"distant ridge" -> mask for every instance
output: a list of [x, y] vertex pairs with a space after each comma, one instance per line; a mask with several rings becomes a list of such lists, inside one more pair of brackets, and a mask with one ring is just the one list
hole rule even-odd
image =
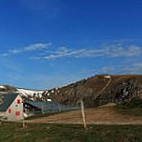
[[142, 75], [110, 75], [106, 74], [104, 75], [98, 75], [87, 78], [71, 84], [62, 87], [58, 87], [48, 90], [33, 90], [21, 88], [18, 88], [6, 85], [0, 87], [0, 92], [12, 92], [19, 91], [24, 99], [34, 100], [47, 101], [49, 100], [69, 105], [75, 105], [80, 103], [80, 100], [84, 100], [85, 106], [90, 107], [99, 106], [104, 105], [108, 103], [120, 103], [124, 101], [127, 101], [134, 97], [138, 97], [142, 98]]

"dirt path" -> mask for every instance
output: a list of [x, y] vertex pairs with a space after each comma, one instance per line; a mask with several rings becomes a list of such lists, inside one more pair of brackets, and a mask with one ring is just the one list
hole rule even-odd
[[[139, 117], [127, 115], [122, 115], [117, 113], [112, 109], [107, 107], [105, 108], [89, 109], [85, 110], [86, 118], [86, 119], [87, 124], [121, 124], [119, 125], [128, 124], [142, 124], [142, 117]], [[30, 123], [56, 123], [73, 124], [82, 124], [82, 120], [81, 113], [80, 111], [75, 111], [71, 112], [67, 112], [59, 114], [57, 114], [46, 117], [39, 118], [31, 120], [28, 120], [25, 122]]]

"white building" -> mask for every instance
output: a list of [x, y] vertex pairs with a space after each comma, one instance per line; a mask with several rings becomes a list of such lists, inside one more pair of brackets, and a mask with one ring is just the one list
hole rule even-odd
[[3, 94], [3, 102], [0, 106], [0, 116], [6, 120], [9, 121], [18, 121], [23, 119], [23, 104], [21, 96], [17, 93], [6, 93], [8, 94]]

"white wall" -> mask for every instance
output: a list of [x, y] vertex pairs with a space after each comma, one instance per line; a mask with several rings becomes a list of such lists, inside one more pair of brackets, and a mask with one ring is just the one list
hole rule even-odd
[[[23, 107], [22, 98], [18, 95], [10, 106], [5, 113], [5, 117], [9, 118], [6, 120], [11, 121], [16, 121], [24, 119], [23, 118]], [[18, 111], [20, 112], [20, 115], [16, 115], [17, 110]], [[20, 100], [20, 104], [17, 103], [18, 98]], [[9, 109], [11, 109], [11, 113], [9, 113]]]

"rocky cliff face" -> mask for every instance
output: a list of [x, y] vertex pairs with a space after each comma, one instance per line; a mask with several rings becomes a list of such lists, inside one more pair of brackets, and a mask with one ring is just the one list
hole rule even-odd
[[43, 93], [43, 98], [49, 98], [54, 101], [60, 102], [60, 103], [72, 105], [77, 104], [81, 101], [79, 100], [84, 100], [85, 104], [85, 106], [90, 107], [98, 106], [107, 104], [108, 103], [120, 103], [124, 101], [129, 100], [135, 96], [142, 97], [142, 76], [140, 75], [121, 75], [117, 76], [113, 75], [97, 75], [99, 76], [94, 76], [69, 85], [61, 88], [55, 88], [51, 90], [48, 90]]

